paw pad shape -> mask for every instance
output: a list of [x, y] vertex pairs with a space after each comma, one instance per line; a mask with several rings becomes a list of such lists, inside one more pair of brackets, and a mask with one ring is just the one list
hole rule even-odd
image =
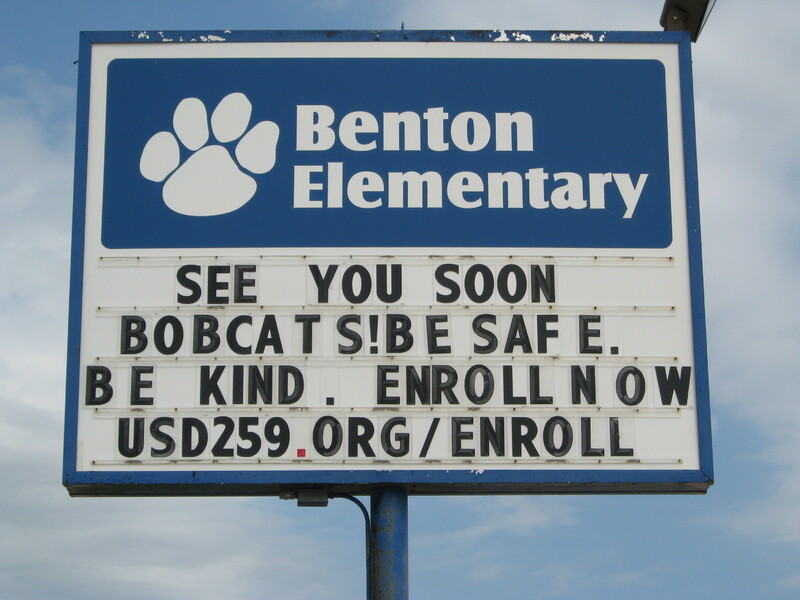
[[[255, 174], [262, 174], [271, 170], [275, 163], [279, 128], [275, 122], [261, 121], [248, 130], [253, 106], [244, 94], [236, 92], [224, 97], [210, 116], [210, 129], [217, 143], [210, 143], [209, 121], [205, 105], [198, 98], [185, 98], [176, 107], [173, 117], [173, 132], [160, 131], [149, 139], [142, 152], [139, 168], [143, 177], [154, 182], [164, 182], [162, 194], [165, 203], [172, 211], [189, 216], [212, 216], [230, 213], [244, 206], [255, 194], [257, 187], [255, 179], [244, 171]], [[181, 165], [181, 153], [179, 143], [192, 153]], [[223, 144], [236, 141], [233, 158], [229, 150]]]

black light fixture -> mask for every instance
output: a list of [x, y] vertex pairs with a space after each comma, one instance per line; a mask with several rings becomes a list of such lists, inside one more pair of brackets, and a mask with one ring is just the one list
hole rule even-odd
[[705, 23], [713, 8], [716, 0], [665, 0], [661, 16], [660, 23], [665, 31], [690, 31], [692, 41], [696, 42]]

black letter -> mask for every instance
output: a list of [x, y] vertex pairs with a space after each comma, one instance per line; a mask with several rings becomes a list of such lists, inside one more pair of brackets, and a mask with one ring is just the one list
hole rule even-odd
[[381, 431], [381, 444], [384, 451], [389, 455], [393, 457], [399, 457], [407, 455], [409, 451], [409, 434], [405, 432], [396, 434], [395, 439], [399, 444], [398, 446], [392, 445], [391, 438], [393, 429], [397, 426], [406, 426], [406, 419], [403, 417], [393, 417], [385, 423]]
[[326, 269], [326, 273], [324, 277], [321, 275], [321, 271], [317, 265], [309, 265], [310, 270], [318, 291], [318, 303], [329, 303], [329, 288], [338, 267], [337, 265], [331, 265]]
[[629, 448], [620, 448], [620, 436], [618, 418], [613, 417], [609, 419], [610, 427], [610, 452], [611, 456], [633, 456], [633, 449]]
[[252, 417], [240, 417], [239, 422], [239, 438], [244, 441], [249, 441], [249, 447], [243, 447], [237, 443], [237, 455], [245, 457], [253, 457], [260, 451], [261, 445], [261, 439], [258, 433], [250, 430], [250, 427], [258, 426], [259, 418], [254, 416]]
[[493, 427], [489, 417], [480, 417], [480, 452], [481, 456], [489, 456], [489, 446], [493, 449], [496, 456], [500, 457], [505, 456], [505, 438], [504, 427], [505, 419], [502, 417], [495, 417]]
[[227, 290], [229, 287], [228, 282], [223, 281], [219, 281], [218, 275], [224, 273], [230, 273], [230, 266], [223, 266], [213, 265], [208, 267], [208, 304], [228, 304], [228, 297], [218, 295], [217, 292], [221, 290]]
[[272, 404], [272, 366], [263, 366], [260, 373], [257, 365], [248, 365], [248, 404], [252, 405], [257, 403], [257, 399], [259, 396], [264, 404]]
[[140, 417], [133, 418], [133, 441], [131, 444], [130, 435], [130, 418], [120, 418], [118, 429], [118, 449], [121, 455], [127, 458], [134, 458], [140, 455], [143, 451], [144, 439], [144, 418]]
[[427, 344], [429, 354], [441, 354], [448, 353], [452, 350], [449, 345], [445, 346], [440, 346], [437, 340], [441, 337], [446, 337], [449, 332], [445, 329], [439, 329], [437, 326], [438, 323], [445, 323], [449, 320], [447, 315], [433, 315], [431, 316], [426, 316]]
[[513, 390], [513, 365], [503, 365], [503, 404], [508, 405], [524, 405], [526, 400], [524, 396], [515, 396]]
[[[502, 299], [509, 303], [517, 303], [525, 296], [527, 282], [525, 278], [525, 274], [520, 266], [512, 264], [504, 266], [499, 272], [497, 282], [498, 291]], [[515, 289], [513, 294], [510, 293], [508, 285], [510, 274], [513, 274], [515, 281]]]
[[550, 303], [555, 303], [555, 281], [554, 266], [551, 264], [545, 265], [546, 276], [538, 265], [531, 265], [531, 272], [532, 281], [531, 290], [531, 301], [536, 303], [540, 302], [540, 292], [544, 294], [546, 300]]
[[[340, 423], [333, 416], [324, 416], [317, 421], [313, 429], [313, 444], [315, 449], [321, 456], [328, 457], [335, 455], [340, 449], [342, 441], [342, 428]], [[331, 440], [330, 444], [326, 446], [324, 442], [325, 427], [331, 428]]]
[[[199, 456], [206, 448], [208, 441], [208, 432], [204, 423], [196, 418], [188, 417], [183, 419], [182, 424], [182, 443], [181, 456], [190, 458]], [[197, 432], [197, 443], [194, 447], [192, 444], [193, 432]]]
[[591, 448], [591, 417], [582, 417], [581, 422], [582, 456], [587, 457], [599, 457], [604, 456], [604, 450], [600, 448]]
[[275, 448], [268, 449], [268, 457], [278, 457], [283, 455], [288, 447], [290, 442], [290, 432], [287, 421], [279, 417], [272, 417], [265, 423], [264, 436], [270, 444], [278, 444]]
[[[565, 418], [559, 416], [550, 418], [545, 425], [544, 432], [544, 442], [546, 450], [553, 456], [558, 457], [564, 456], [571, 448], [573, 440], [573, 434], [571, 426]], [[556, 427], [561, 429], [562, 438], [559, 446], [555, 446], [555, 431]]]
[[458, 379], [457, 371], [451, 366], [447, 365], [433, 365], [433, 393], [432, 404], [442, 404], [442, 396], [446, 397], [448, 403], [455, 404], [459, 403], [453, 391]]
[[252, 326], [252, 316], [248, 315], [239, 315], [234, 317], [228, 325], [226, 332], [226, 338], [228, 346], [237, 354], [241, 355], [252, 354], [252, 345], [247, 346], [243, 346], [238, 343], [237, 334], [239, 327], [243, 324], [247, 324]]
[[[368, 270], [363, 265], [352, 265], [345, 270], [342, 280], [342, 290], [343, 294], [348, 301], [353, 304], [360, 304], [367, 300], [371, 292], [371, 278]], [[353, 281], [356, 274], [358, 274], [360, 281], [360, 287], [358, 295], [354, 292]]]
[[[195, 315], [193, 319], [193, 354], [206, 354], [211, 353], [218, 349], [221, 341], [217, 332], [218, 328], [218, 322], [215, 316], [208, 315]], [[203, 344], [205, 339], [209, 340], [207, 344]]]
[[537, 434], [538, 430], [534, 421], [527, 417], [512, 417], [511, 421], [512, 437], [512, 457], [521, 457], [523, 445], [529, 457], [539, 457], [540, 455], [533, 445], [533, 441]]
[[382, 302], [391, 303], [395, 302], [400, 299], [402, 292], [402, 274], [401, 265], [397, 264], [390, 265], [391, 269], [391, 291], [387, 289], [387, 265], [380, 263], [377, 267], [377, 273], [376, 292], [378, 297]]
[[[301, 397], [304, 390], [304, 381], [302, 373], [299, 369], [293, 366], [285, 365], [278, 366], [278, 404], [293, 404]], [[289, 381], [290, 375], [294, 382], [293, 387], [293, 391], [289, 394]]]
[[436, 431], [440, 420], [440, 418], [438, 417], [433, 418], [421, 450], [420, 454], [420, 458], [424, 458], [426, 457]]
[[589, 338], [600, 337], [600, 329], [589, 329], [589, 323], [599, 323], [602, 318], [598, 315], [579, 315], [579, 352], [582, 354], [600, 354], [603, 347], [589, 344]]
[[359, 333], [346, 326], [352, 323], [361, 324], [361, 319], [359, 315], [344, 315], [337, 322], [337, 332], [346, 339], [352, 342], [348, 347], [341, 344], [338, 345], [338, 353], [347, 355], [356, 353], [362, 348], [362, 339]]
[[480, 314], [473, 321], [473, 332], [482, 339], [486, 340], [487, 344], [483, 346], [479, 346], [478, 344], [474, 344], [474, 352], [480, 354], [487, 354], [495, 351], [498, 346], [498, 338], [491, 332], [483, 327], [483, 323], [489, 323], [496, 324], [496, 316], [489, 314]]
[[[468, 398], [473, 404], [482, 405], [487, 403], [492, 397], [494, 389], [494, 379], [490, 370], [486, 367], [482, 365], [474, 365], [466, 372], [465, 387], [465, 392]], [[476, 379], [480, 375], [483, 381], [483, 388], [481, 394], [477, 393]]]
[[531, 365], [529, 368], [529, 382], [530, 404], [553, 404], [553, 396], [542, 396], [540, 390], [540, 382], [539, 365]]
[[276, 320], [274, 315], [268, 314], [264, 318], [257, 343], [255, 352], [259, 354], [263, 353], [267, 345], [272, 346], [275, 354], [283, 354], [282, 343], [278, 329]]
[[161, 443], [165, 446], [160, 449], [151, 448], [150, 453], [152, 457], [161, 458], [169, 456], [173, 453], [176, 447], [174, 439], [168, 434], [160, 429], [165, 426], [170, 427], [174, 427], [174, 419], [171, 417], [158, 417], [151, 422], [150, 427], [150, 434], [156, 441]]
[[153, 405], [153, 397], [143, 397], [139, 394], [141, 389], [149, 389], [153, 387], [153, 382], [150, 380], [142, 380], [142, 374], [152, 374], [155, 368], [151, 366], [133, 366], [131, 369], [131, 378], [130, 405]]
[[196, 302], [201, 298], [202, 292], [201, 285], [197, 282], [189, 279], [188, 274], [193, 273], [199, 275], [201, 272], [201, 266], [189, 264], [181, 266], [178, 270], [177, 275], [177, 282], [191, 292], [185, 295], [178, 293], [177, 298], [178, 302], [182, 304], [190, 304]]
[[210, 366], [202, 364], [200, 378], [200, 405], [208, 405], [212, 395], [217, 405], [226, 405], [225, 399], [218, 384], [220, 378], [225, 369], [225, 366], [215, 366], [213, 374], [210, 373]]
[[307, 354], [312, 352], [312, 324], [320, 321], [320, 315], [295, 315], [295, 322], [302, 323], [302, 353]]
[[459, 269], [458, 265], [452, 264], [442, 264], [436, 268], [435, 273], [436, 282], [447, 289], [451, 293], [446, 295], [437, 292], [436, 297], [437, 302], [444, 303], [451, 303], [456, 301], [459, 297], [460, 293], [458, 283], [445, 277], [446, 274], [451, 272], [458, 273]]
[[[413, 336], [410, 332], [411, 326], [411, 321], [408, 316], [400, 314], [386, 314], [386, 353], [400, 353], [408, 351], [413, 346]], [[399, 343], [396, 338], [400, 338]]]
[[[616, 379], [616, 392], [618, 397], [622, 403], [628, 406], [638, 405], [643, 399], [645, 392], [645, 380], [643, 374], [638, 368], [631, 366], [627, 366], [620, 370]], [[628, 395], [627, 390], [628, 379], [632, 376], [634, 380], [634, 390], [633, 395]]]
[[425, 365], [421, 367], [421, 376], [417, 374], [416, 368], [412, 365], [406, 366], [406, 405], [415, 405], [415, 398], [418, 397], [420, 404], [426, 405], [430, 405], [430, 365]]
[[662, 405], [671, 405], [672, 401], [673, 395], [677, 395], [678, 404], [682, 406], [687, 405], [689, 389], [691, 378], [691, 367], [687, 366], [681, 367], [680, 376], [676, 367], [670, 367], [668, 376], [666, 372], [666, 367], [660, 366], [655, 368]]
[[[144, 319], [138, 316], [123, 315], [121, 319], [121, 354], [137, 354], [143, 351], [147, 346], [147, 338], [144, 334], [146, 327]], [[136, 340], [136, 344], [131, 345], [132, 340]]]
[[596, 387], [595, 368], [593, 364], [586, 367], [586, 375], [581, 371], [581, 367], [577, 365], [572, 365], [571, 372], [572, 404], [580, 404], [581, 400], [581, 393], [585, 397], [588, 404], [596, 404]]
[[369, 419], [362, 417], [352, 417], [348, 419], [348, 457], [358, 457], [358, 448], [360, 447], [365, 457], [375, 457], [375, 453], [369, 443], [370, 440], [374, 434], [374, 426]]
[[[468, 269], [464, 280], [465, 291], [469, 299], [477, 303], [484, 303], [492, 296], [494, 289], [494, 278], [492, 272], [486, 265], [480, 264], [475, 264]], [[478, 272], [481, 275], [483, 288], [479, 294], [475, 285]]]
[[394, 379], [388, 379], [387, 375], [391, 373], [396, 373], [400, 370], [398, 365], [378, 365], [377, 388], [377, 404], [381, 405], [392, 404], [399, 404], [400, 400], [399, 396], [387, 396], [387, 388], [398, 388], [398, 381]]
[[234, 303], [256, 303], [256, 295], [244, 295], [244, 287], [255, 287], [255, 279], [248, 279], [244, 277], [245, 273], [252, 273], [256, 271], [256, 265], [236, 265], [234, 268], [234, 280], [235, 284], [234, 291]]
[[[154, 328], [154, 343], [157, 349], [161, 354], [168, 355], [173, 355], [179, 350], [183, 342], [184, 334], [182, 325], [178, 318], [172, 315], [167, 315], [158, 320]], [[171, 344], [167, 345], [165, 334], [167, 326], [171, 326], [172, 334]]]
[[558, 315], [554, 314], [549, 314], [547, 315], [537, 315], [537, 352], [541, 354], [547, 353], [548, 338], [558, 338], [558, 331], [550, 330], [547, 328], [547, 324], [553, 322], [558, 323]]
[[451, 421], [452, 429], [451, 445], [453, 457], [471, 457], [475, 456], [475, 449], [462, 448], [462, 440], [469, 440], [473, 439], [473, 431], [462, 431], [462, 426], [473, 424], [474, 419], [470, 417], [453, 417]]
[[221, 425], [223, 426], [223, 430], [216, 442], [212, 448], [212, 455], [215, 457], [231, 457], [235, 454], [232, 448], [226, 448], [227, 444], [234, 432], [235, 426], [232, 418], [225, 416], [219, 416], [214, 418], [213, 422], [214, 426]]
[[231, 404], [236, 405], [242, 405], [244, 402], [244, 365], [232, 365], [231, 398]]
[[[113, 389], [110, 384], [111, 378], [111, 372], [107, 367], [101, 366], [87, 366], [86, 377], [85, 404], [89, 406], [96, 406], [106, 404], [113, 396]], [[100, 396], [97, 395], [97, 390], [100, 390]]]
[[[532, 353], [532, 348], [526, 326], [522, 315], [516, 314], [512, 316], [511, 326], [510, 326], [506, 343], [504, 347], [504, 353], [513, 353], [515, 346], [521, 346], [523, 353]], [[545, 329], [545, 332], [552, 335], [557, 332], [550, 332]], [[541, 338], [539, 344], [541, 348]], [[542, 330], [540, 328], [540, 336]], [[546, 339], [545, 346], [546, 348]]]

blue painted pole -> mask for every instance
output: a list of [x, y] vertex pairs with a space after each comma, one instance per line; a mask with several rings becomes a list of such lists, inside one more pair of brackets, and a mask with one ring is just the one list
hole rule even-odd
[[405, 489], [400, 487], [382, 487], [372, 492], [371, 498], [372, 537], [370, 563], [372, 592], [370, 600], [409, 600], [408, 575], [408, 495]]

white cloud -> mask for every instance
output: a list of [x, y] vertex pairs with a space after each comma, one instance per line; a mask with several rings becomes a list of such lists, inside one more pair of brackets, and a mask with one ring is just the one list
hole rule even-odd
[[470, 525], [449, 535], [449, 539], [458, 542], [477, 541], [488, 536], [498, 535], [529, 536], [537, 535], [543, 530], [562, 525], [575, 525], [577, 520], [571, 507], [565, 503], [548, 498], [538, 498], [514, 496], [487, 498], [472, 498], [467, 502], [461, 502], [461, 508], [472, 515], [469, 519]]
[[437, 556], [436, 562], [424, 561], [418, 566], [423, 572], [444, 569], [465, 573], [474, 582], [487, 583], [518, 575], [519, 564], [522, 557], [518, 555], [509, 555], [509, 548], [528, 543], [542, 543], [555, 529], [575, 526], [578, 521], [570, 504], [560, 499], [543, 497], [504, 496], [496, 497], [448, 498], [432, 505], [447, 513], [449, 528], [421, 532], [414, 536], [413, 548], [422, 556]]
[[461, 0], [457, 2], [431, 2], [427, 0], [413, 0], [392, 5], [397, 21], [404, 20], [406, 29], [500, 29], [504, 28], [534, 30], [567, 30], [571, 31], [608, 29], [613, 30], [657, 30], [662, 3], [637, 0], [617, 0], [611, 10], [608, 3], [592, 0], [562, 0], [558, 2], [520, 2], [516, 0], [496, 0], [490, 3], [480, 0]]
[[[743, 456], [778, 467], [770, 487], [754, 489], [745, 502], [718, 516], [723, 527], [762, 540], [800, 542], [800, 484], [800, 469], [795, 462], [800, 450], [800, 411], [795, 394], [800, 320], [796, 299], [800, 293], [797, 233], [800, 222], [800, 207], [796, 200], [796, 159], [799, 149], [800, 120], [796, 108], [800, 99], [800, 69], [795, 58], [800, 54], [800, 43], [792, 31], [800, 11], [795, 3], [771, 4], [772, 11], [754, 11], [745, 22], [742, 5], [720, 3], [694, 54], [704, 252], [713, 412], [734, 418], [750, 431], [749, 438], [736, 446]], [[753, 457], [753, 449], [761, 447], [762, 453]]]
[[[71, 194], [73, 89], [52, 84], [43, 74], [16, 68], [0, 70], [0, 126], [5, 142], [0, 148], [0, 323], [3, 339], [0, 349], [0, 470], [4, 487], [0, 499], [0, 589], [11, 598], [171, 597], [258, 595], [290, 598], [360, 598], [362, 570], [360, 515], [332, 507], [311, 515], [275, 500], [209, 499], [69, 499], [59, 483]], [[800, 468], [794, 464], [800, 451], [800, 413], [795, 395], [800, 324], [798, 320], [798, 204], [796, 200], [800, 76], [797, 65], [800, 39], [792, 31], [800, 12], [796, 1], [776, 1], [760, 12], [746, 2], [719, 2], [698, 45], [693, 45], [713, 411], [722, 421], [724, 448], [761, 463], [771, 486], [754, 486], [731, 456], [717, 454], [719, 484], [710, 490], [709, 507], [725, 493], [727, 509], [713, 516], [721, 527], [762, 543], [775, 541], [796, 549], [800, 539]], [[525, 556], [503, 556], [513, 541], [535, 544], [558, 529], [576, 530], [580, 513], [563, 498], [472, 498], [447, 500], [457, 506], [446, 525], [464, 523], [454, 537], [443, 526], [413, 537], [416, 556], [435, 556], [412, 573], [412, 582], [436, 571], [468, 573], [474, 582], [513, 580], [544, 597], [572, 597], [588, 590], [641, 588], [663, 578], [656, 568], [638, 570], [607, 560], [595, 569], [581, 570], [559, 561], [542, 562], [521, 574], [516, 570]], [[387, 23], [408, 28], [657, 29], [661, 2], [617, 2], [612, 10], [596, 0], [549, 2], [417, 2], [394, 3]], [[776, 590], [791, 593], [800, 587], [800, 573], [789, 573], [775, 582]], [[731, 420], [742, 426], [742, 439], [730, 440]], [[344, 514], [343, 526], [332, 525], [329, 510]], [[454, 539], [464, 554], [451, 552]]]
[[[715, 422], [717, 475], [720, 483], [709, 492], [712, 497], [723, 492], [725, 509], [718, 507], [709, 519], [727, 532], [734, 532], [762, 542], [800, 543], [800, 472], [796, 459], [800, 452], [800, 413], [796, 381], [800, 339], [800, 311], [796, 308], [800, 290], [800, 205], [797, 201], [797, 158], [800, 153], [800, 39], [794, 31], [800, 15], [800, 5], [791, 0], [784, 0], [754, 9], [746, 2], [718, 2], [698, 43], [692, 45], [695, 94], [712, 407]], [[662, 2], [616, 2], [611, 8], [607, 3], [574, 1], [557, 3], [461, 2], [457, 10], [451, 4], [420, 1], [396, 5], [397, 18], [405, 20], [406, 28], [488, 28], [656, 30]], [[485, 519], [457, 534], [461, 540], [504, 525]], [[790, 575], [780, 584], [787, 589], [796, 584], [798, 575]], [[766, 487], [747, 474], [758, 472], [771, 484]], [[628, 576], [621, 570], [617, 576], [623, 580]]]
[[778, 583], [779, 587], [785, 590], [800, 590], [800, 573], [795, 575], [789, 576], [781, 579]]
[[[62, 352], [65, 346], [66, 294], [68, 278], [72, 167], [71, 153], [72, 135], [72, 118], [64, 113], [72, 110], [72, 90], [48, 83], [43, 74], [18, 68], [0, 69], [0, 131], [4, 132], [5, 143], [0, 146], [0, 251], [5, 259], [0, 262], [0, 326], [3, 332], [3, 343], [0, 347], [0, 370], [5, 392], [24, 402], [43, 403], [45, 382], [50, 386], [58, 385], [63, 372]], [[46, 404], [61, 407], [58, 395]]]
[[[0, 145], [0, 276], [0, 329], [3, 343], [0, 352], [0, 470], [3, 475], [3, 492], [0, 496], [0, 588], [8, 598], [165, 598], [228, 597], [264, 595], [299, 600], [324, 597], [346, 599], [358, 594], [363, 584], [363, 541], [358, 527], [360, 516], [348, 514], [341, 525], [326, 525], [331, 535], [325, 538], [300, 523], [317, 524], [317, 532], [324, 531], [321, 515], [310, 515], [276, 499], [257, 501], [241, 499], [70, 499], [60, 483], [64, 393], [72, 163], [72, 90], [53, 85], [40, 73], [20, 68], [0, 70], [0, 126], [7, 143]], [[333, 508], [328, 518], [343, 511]]]
[[11, 401], [4, 395], [0, 399], [4, 427], [0, 435], [0, 470], [3, 474], [4, 492], [0, 497], [0, 556], [0, 585], [6, 598], [147, 598], [245, 597], [260, 594], [296, 600], [309, 600], [322, 597], [346, 600], [359, 594], [363, 585], [363, 543], [360, 534], [360, 516], [332, 507], [312, 514], [275, 499], [132, 498], [70, 499], [60, 484], [61, 422], [39, 408]]

